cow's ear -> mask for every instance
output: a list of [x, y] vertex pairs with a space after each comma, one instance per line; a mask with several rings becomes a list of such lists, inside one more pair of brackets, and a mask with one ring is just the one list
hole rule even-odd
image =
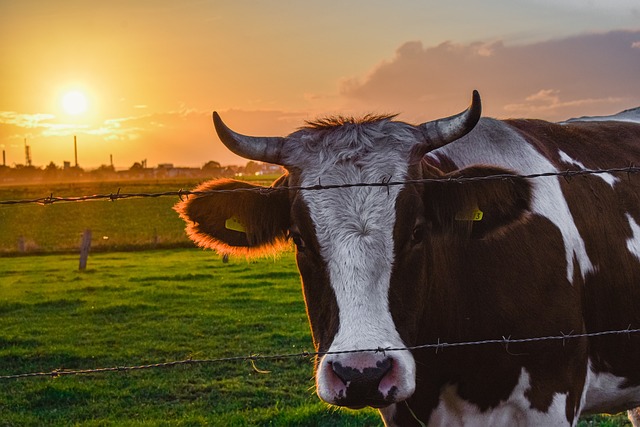
[[177, 204], [173, 207], [187, 224], [186, 231], [189, 237], [199, 246], [216, 250], [218, 253], [242, 255], [252, 257], [272, 254], [282, 250], [288, 245], [287, 238], [290, 219], [288, 193], [284, 188], [287, 180], [286, 174], [275, 182], [271, 189], [239, 181], [224, 179], [205, 182], [193, 191], [198, 192], [211, 192], [205, 195], [193, 195]]
[[[426, 172], [427, 177], [443, 178], [437, 182], [429, 182], [425, 187], [425, 205], [435, 230], [447, 231], [454, 230], [470, 233], [471, 238], [481, 238], [493, 235], [516, 223], [525, 219], [530, 210], [532, 189], [529, 181], [508, 170], [499, 167], [478, 165], [469, 167], [445, 174], [437, 171], [431, 167]], [[500, 178], [481, 179], [499, 174]]]

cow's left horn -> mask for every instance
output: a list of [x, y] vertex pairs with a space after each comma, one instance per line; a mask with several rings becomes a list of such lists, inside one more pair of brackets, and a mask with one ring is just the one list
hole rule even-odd
[[418, 126], [427, 140], [424, 153], [434, 150], [447, 144], [469, 133], [476, 125], [481, 115], [481, 100], [478, 91], [474, 89], [472, 97], [472, 102], [468, 109], [456, 115], [425, 123]]
[[235, 132], [228, 127], [224, 123], [217, 112], [213, 112], [213, 120], [216, 131], [219, 137], [226, 147], [239, 156], [250, 159], [275, 164], [282, 164], [281, 157], [282, 149], [285, 139], [281, 137], [254, 137], [242, 135]]

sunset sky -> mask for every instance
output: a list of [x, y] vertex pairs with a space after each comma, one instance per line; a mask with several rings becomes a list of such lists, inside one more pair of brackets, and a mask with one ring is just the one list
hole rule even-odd
[[129, 168], [134, 162], [147, 159], [149, 167], [168, 162], [180, 166], [201, 166], [210, 159], [229, 165], [246, 163], [222, 147], [211, 126], [211, 112], [216, 109], [233, 129], [247, 134], [280, 135], [290, 133], [310, 119], [329, 114], [358, 115], [369, 112], [400, 113], [399, 119], [416, 123], [455, 113], [467, 107], [473, 89], [480, 90], [485, 115], [497, 117], [527, 117], [561, 120], [576, 116], [610, 114], [640, 105], [640, 0], [414, 0], [390, 1], [368, 0], [307, 2], [302, 0], [247, 1], [243, 0], [116, 0], [92, 3], [82, 0], [0, 0], [0, 148], [6, 151], [7, 165], [24, 164], [24, 138], [31, 147], [34, 165], [73, 161], [73, 134], [78, 136], [79, 165], [90, 169], [109, 162], [110, 154], [117, 169]]

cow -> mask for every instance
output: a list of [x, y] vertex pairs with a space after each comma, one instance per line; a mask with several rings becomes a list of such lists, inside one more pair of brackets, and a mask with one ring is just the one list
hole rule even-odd
[[[608, 169], [640, 163], [640, 108], [624, 114], [625, 121], [610, 117], [551, 123], [543, 120], [481, 118], [481, 96], [474, 90], [471, 105], [459, 114], [414, 126], [389, 115], [369, 115], [362, 118], [329, 117], [310, 122], [286, 137], [253, 137], [234, 132], [215, 111], [212, 118], [219, 138], [233, 152], [248, 159], [280, 165], [287, 171], [268, 188], [233, 180], [215, 180], [199, 185], [194, 196], [175, 205], [190, 238], [200, 246], [226, 254], [254, 257], [281, 251], [293, 240], [313, 342], [316, 352], [315, 378], [317, 395], [328, 404], [352, 408], [377, 407], [386, 426], [576, 425], [581, 414], [621, 411], [640, 406], [640, 335], [633, 333], [597, 334], [608, 331], [629, 331], [640, 326], [640, 177], [610, 172], [577, 174], [592, 169]], [[423, 346], [430, 343], [468, 343], [460, 346]], [[577, 172], [572, 176], [561, 176], [563, 171]]]

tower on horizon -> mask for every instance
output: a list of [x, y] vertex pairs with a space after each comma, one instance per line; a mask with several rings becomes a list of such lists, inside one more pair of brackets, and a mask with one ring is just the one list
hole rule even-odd
[[78, 162], [77, 145], [77, 139], [75, 134], [74, 137], [74, 149], [75, 165], [76, 169], [78, 166]]
[[26, 166], [32, 166], [31, 151], [30, 147], [31, 146], [27, 145], [27, 139], [25, 138], [24, 137], [25, 155], [25, 160]]

